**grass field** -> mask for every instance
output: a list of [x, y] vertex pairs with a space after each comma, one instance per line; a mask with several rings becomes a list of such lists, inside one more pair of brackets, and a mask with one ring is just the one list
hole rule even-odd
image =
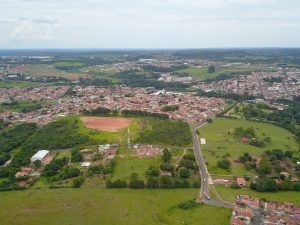
[[39, 84], [37, 83], [22, 81], [0, 81], [0, 88], [18, 87], [27, 87], [36, 86]]
[[246, 72], [250, 71], [252, 72], [259, 71], [264, 70], [262, 71], [268, 70], [266, 66], [252, 65], [243, 64], [243, 65], [232, 66], [228, 67], [219, 67], [221, 66], [216, 67], [216, 72], [214, 73], [209, 73], [207, 72], [208, 68], [207, 67], [199, 68], [189, 68], [176, 71], [176, 73], [186, 73], [196, 77], [202, 80], [205, 80], [215, 78], [219, 76], [219, 75], [223, 73], [242, 72]]
[[61, 77], [73, 80], [77, 80], [81, 77], [86, 75], [79, 74], [75, 73], [70, 73], [60, 70], [56, 69], [52, 64], [52, 66], [40, 64], [36, 64], [38, 65], [29, 65], [25, 67], [20, 70], [17, 70], [17, 72], [21, 72], [21, 70], [24, 74], [35, 77], [46, 76], [52, 77], [53, 76], [57, 77]]
[[127, 181], [131, 180], [130, 179], [130, 175], [133, 173], [137, 173], [139, 178], [142, 179], [146, 180], [145, 173], [149, 166], [156, 166], [158, 167], [161, 162], [161, 158], [159, 157], [143, 158], [139, 158], [135, 156], [128, 156], [121, 158], [122, 157], [117, 157], [115, 170], [113, 173], [113, 180], [120, 179]]
[[[221, 159], [226, 153], [230, 154], [230, 159], [235, 160], [244, 153], [247, 152], [254, 156], [259, 156], [266, 150], [271, 150], [277, 148], [285, 151], [288, 150], [296, 151], [299, 147], [294, 138], [293, 134], [286, 130], [276, 126], [269, 124], [256, 122], [252, 122], [244, 120], [234, 120], [217, 118], [213, 122], [199, 129], [200, 137], [204, 137], [206, 139], [207, 145], [202, 146], [203, 153], [208, 165], [208, 169], [210, 173], [217, 174], [251, 175], [253, 175], [253, 171], [246, 171], [242, 166], [237, 164], [232, 166], [232, 171], [227, 171], [216, 166], [217, 161]], [[232, 131], [238, 127], [245, 127], [243, 128], [253, 127], [258, 137], [262, 137], [267, 136], [271, 138], [271, 142], [262, 148], [252, 146], [238, 141], [233, 135], [229, 135], [228, 131]]]
[[289, 191], [283, 192], [271, 193], [267, 193], [257, 192], [250, 189], [233, 189], [229, 187], [223, 186], [215, 186], [215, 187], [217, 191], [225, 201], [232, 202], [233, 202], [237, 195], [241, 194], [248, 195], [259, 198], [264, 198], [269, 201], [284, 202], [293, 203], [299, 205], [300, 205], [300, 192]]
[[191, 200], [197, 196], [198, 189], [157, 190], [141, 190], [119, 189], [110, 190], [106, 189], [80, 188], [82, 189], [42, 189], [14, 192], [4, 192], [0, 193], [1, 202], [6, 204], [0, 204], [0, 216], [2, 225], [9, 225], [13, 224], [18, 225], [67, 225], [110, 225], [133, 224], [146, 225], [165, 224], [174, 225], [178, 224], [217, 225], [228, 225], [232, 210], [205, 205], [189, 210], [183, 210], [176, 207], [179, 202]]

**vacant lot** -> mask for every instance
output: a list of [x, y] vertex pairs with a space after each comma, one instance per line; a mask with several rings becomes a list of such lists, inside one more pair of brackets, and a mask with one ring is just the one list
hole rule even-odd
[[84, 125], [88, 128], [105, 131], [111, 132], [115, 132], [121, 129], [126, 128], [131, 124], [131, 120], [126, 118], [119, 118], [101, 117], [81, 117], [81, 119], [84, 123]]
[[225, 225], [229, 223], [231, 210], [210, 206], [201, 206], [197, 208], [189, 210], [183, 210], [176, 208], [177, 204], [183, 201], [191, 200], [197, 196], [198, 189], [157, 190], [141, 190], [119, 189], [112, 190], [97, 188], [99, 189], [85, 189], [57, 189], [56, 190], [42, 189], [25, 191], [0, 193], [1, 202], [6, 204], [0, 204], [0, 212], [1, 224], [6, 225], [14, 224], [17, 225], [60, 225], [64, 224], [77, 225], [107, 225], [136, 224], [143, 225], [168, 224], [172, 225], [187, 224], [191, 225], [195, 224], [200, 225]]
[[[254, 156], [260, 157], [265, 150], [277, 149], [297, 151], [299, 147], [294, 138], [294, 135], [288, 131], [279, 127], [269, 124], [256, 122], [252, 122], [244, 120], [240, 120], [222, 119], [218, 118], [211, 123], [199, 129], [200, 135], [198, 136], [206, 138], [207, 144], [202, 147], [205, 159], [207, 162], [210, 173], [221, 174], [248, 175], [253, 175], [253, 171], [246, 171], [240, 164], [233, 164], [231, 171], [227, 171], [217, 167], [216, 164], [225, 154], [229, 154], [229, 159], [233, 161], [246, 152]], [[244, 144], [232, 135], [228, 134], [229, 131], [234, 131], [234, 128], [242, 127], [246, 128], [253, 127], [257, 136], [260, 137], [271, 137], [271, 143], [269, 143], [263, 148], [252, 146], [248, 144]]]

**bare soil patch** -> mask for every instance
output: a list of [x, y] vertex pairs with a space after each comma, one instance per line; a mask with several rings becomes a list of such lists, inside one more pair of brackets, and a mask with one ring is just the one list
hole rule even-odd
[[100, 117], [81, 117], [81, 119], [86, 127], [89, 128], [104, 131], [112, 132], [116, 132], [121, 129], [128, 127], [131, 123], [131, 120], [126, 118], [120, 118]]

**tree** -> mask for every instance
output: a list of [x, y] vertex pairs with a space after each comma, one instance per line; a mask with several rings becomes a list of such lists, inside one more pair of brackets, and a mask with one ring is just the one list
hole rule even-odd
[[35, 160], [37, 161], [33, 161], [35, 162], [33, 163], [35, 167], [36, 168], [40, 168], [42, 164], [43, 163], [39, 160]]
[[260, 163], [257, 171], [258, 171], [259, 174], [262, 175], [270, 174], [272, 171], [271, 165], [270, 165], [269, 161], [265, 158], [263, 158]]
[[126, 182], [119, 179], [115, 181], [108, 180], [106, 185], [108, 189], [109, 188], [126, 188], [128, 186]]
[[166, 147], [163, 151], [163, 155], [162, 158], [165, 163], [168, 162], [170, 162], [171, 158], [172, 160], [172, 155], [171, 154], [167, 148]]
[[214, 65], [210, 65], [208, 68], [208, 73], [215, 73], [215, 66]]
[[83, 160], [83, 156], [81, 152], [80, 153], [79, 149], [74, 149], [71, 154], [71, 161], [72, 163], [81, 162]]
[[169, 163], [163, 163], [160, 165], [160, 169], [166, 171], [171, 172], [171, 173], [175, 171], [175, 170], [174, 166]]
[[179, 176], [182, 178], [189, 178], [190, 174], [189, 170], [186, 168], [181, 168], [179, 172]]
[[276, 183], [273, 179], [267, 178], [259, 178], [261, 179], [257, 179], [254, 183], [251, 183], [250, 188], [256, 190], [260, 192], [276, 192], [278, 191], [278, 187]]
[[77, 188], [82, 187], [80, 186], [84, 183], [85, 179], [83, 176], [80, 176], [73, 179], [73, 187]]
[[225, 159], [221, 160], [217, 162], [217, 166], [224, 169], [230, 169], [231, 163], [228, 159]]

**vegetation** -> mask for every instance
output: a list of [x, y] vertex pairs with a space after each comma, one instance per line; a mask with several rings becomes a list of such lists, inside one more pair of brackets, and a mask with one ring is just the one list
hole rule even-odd
[[[293, 134], [286, 130], [271, 124], [250, 121], [218, 118], [213, 122], [206, 125], [199, 129], [199, 136], [206, 138], [207, 144], [202, 146], [202, 150], [210, 173], [221, 174], [232, 174], [236, 176], [240, 176], [247, 175], [252, 176], [256, 175], [256, 166], [255, 158], [260, 158], [264, 153], [264, 151], [278, 149], [282, 149], [293, 153], [292, 155], [296, 157], [299, 147], [295, 139]], [[256, 136], [263, 140], [264, 138], [268, 137], [272, 140], [266, 143], [264, 147], [259, 147], [242, 142], [241, 138], [237, 138], [234, 134], [235, 129], [242, 127], [244, 131], [252, 127]], [[223, 159], [225, 155], [231, 163], [231, 168], [229, 172], [227, 169], [220, 168], [217, 166], [217, 162]], [[252, 161], [248, 161], [243, 165], [234, 162], [246, 153], [247, 153], [253, 158]]]
[[80, 134], [79, 130], [80, 126], [80, 120], [76, 118], [74, 119], [65, 118], [51, 123], [46, 125], [40, 129], [25, 141], [24, 146], [27, 149], [37, 150], [42, 149], [62, 149], [77, 146], [84, 143], [88, 142], [88, 136]]
[[186, 122], [169, 120], [150, 120], [150, 119], [145, 122], [146, 126], [139, 136], [134, 142], [141, 143], [146, 143], [159, 144], [169, 146], [187, 146], [191, 145], [192, 141], [192, 137], [189, 128], [188, 124]]
[[[163, 224], [172, 225], [187, 224], [193, 225], [197, 224], [202, 225], [228, 225], [232, 210], [206, 205], [188, 210], [184, 210], [177, 208], [177, 204], [196, 198], [198, 191], [197, 189], [163, 190], [150, 190], [144, 189], [140, 190], [124, 189], [120, 189], [116, 190], [112, 189], [86, 188], [78, 189], [38, 189], [19, 192], [14, 192], [0, 193], [0, 199], [6, 203], [0, 205], [1, 224], [32, 225], [42, 224], [46, 225], [61, 224], [61, 223], [68, 224], [97, 225], [100, 220], [102, 225], [115, 224], [137, 224], [154, 225]], [[25, 212], [26, 216], [17, 216]]]

